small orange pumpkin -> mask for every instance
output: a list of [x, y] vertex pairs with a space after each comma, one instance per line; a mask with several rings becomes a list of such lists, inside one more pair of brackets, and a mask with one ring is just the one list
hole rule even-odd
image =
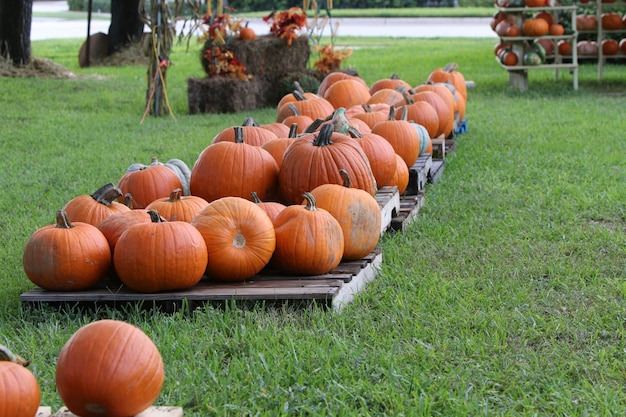
[[266, 212], [254, 202], [238, 197], [225, 197], [213, 201], [196, 215], [192, 221], [192, 225], [199, 231], [205, 241], [209, 257], [209, 262], [206, 269], [207, 277], [221, 281], [242, 281], [255, 275], [268, 264], [273, 254], [276, 244], [276, 239], [273, 223]]
[[120, 188], [111, 183], [108, 183], [101, 187], [92, 194], [78, 196], [67, 202], [63, 208], [70, 221], [75, 222], [84, 222], [95, 226], [106, 217], [117, 213], [130, 211], [129, 207], [113, 200], [120, 198], [123, 194]]
[[32, 234], [26, 245], [23, 256], [23, 268], [28, 278], [35, 284], [45, 289], [56, 291], [75, 291], [89, 288], [96, 284], [107, 272], [111, 263], [111, 250], [108, 242], [104, 235], [94, 226], [88, 223], [80, 222], [71, 223], [64, 209], [56, 212], [56, 224], [42, 227]]
[[560, 36], [564, 34], [564, 29], [563, 25], [556, 23], [551, 25], [550, 26], [549, 31], [550, 35], [555, 36]]
[[276, 248], [272, 260], [272, 264], [282, 271], [287, 273], [301, 275], [317, 275], [329, 272], [338, 266], [343, 256], [344, 248], [344, 238], [341, 226], [337, 220], [327, 211], [316, 206], [315, 199], [309, 192], [305, 192], [303, 196], [307, 202], [305, 206], [296, 204], [286, 207], [277, 217], [274, 224], [276, 232]]
[[351, 79], [336, 81], [327, 89], [323, 97], [330, 102], [333, 106], [336, 109], [341, 107], [348, 108], [352, 106], [365, 104], [371, 97], [370, 91], [368, 87], [360, 81]]
[[150, 407], [158, 398], [164, 382], [164, 370], [163, 361], [159, 351], [152, 340], [141, 329], [122, 321], [106, 319], [93, 322], [82, 327], [72, 335], [62, 348], [57, 360], [56, 371], [56, 384], [59, 395], [71, 413], [85, 417], [120, 417], [135, 416]]
[[603, 54], [609, 56], [615, 55], [619, 52], [620, 48], [619, 47], [619, 43], [614, 39], [607, 38], [602, 41], [601, 44]]
[[200, 197], [191, 195], [192, 196], [182, 196], [182, 189], [178, 188], [171, 192], [170, 197], [155, 200], [146, 207], [146, 210], [156, 210], [166, 221], [179, 221], [190, 222], [197, 213], [209, 204], [207, 201]]
[[543, 36], [549, 33], [549, 23], [545, 19], [541, 18], [532, 18], [525, 20], [522, 24], [522, 34], [525, 36]]
[[341, 169], [340, 174], [343, 180], [343, 184], [323, 184], [310, 191], [318, 207], [327, 210], [339, 223], [342, 229], [344, 238], [344, 245], [343, 260], [357, 260], [366, 256], [377, 246], [380, 236], [382, 220], [381, 210], [375, 198], [366, 192], [352, 187], [348, 171]]
[[170, 290], [189, 289], [200, 281], [206, 269], [208, 258], [207, 248], [202, 236], [191, 224], [181, 221], [166, 222], [155, 210], [149, 210], [151, 222], [138, 224], [129, 228], [118, 238], [113, 257], [113, 263], [120, 280], [128, 287], [136, 291], [148, 293]]
[[133, 208], [144, 208], [153, 201], [157, 199], [167, 197], [173, 189], [179, 188], [183, 188], [181, 180], [172, 169], [160, 164], [153, 157], [153, 162], [149, 165], [133, 171], [127, 171], [121, 178], [118, 185], [121, 190], [123, 195], [131, 194], [133, 201]]
[[240, 30], [239, 34], [239, 38], [242, 40], [252, 40], [256, 39], [256, 32], [250, 27], [246, 24], [246, 26], [242, 27]]
[[36, 414], [40, 404], [41, 398], [41, 393], [38, 381], [35, 377], [26, 367], [29, 363], [16, 356], [4, 346], [0, 345], [0, 415], [14, 417], [32, 417]]

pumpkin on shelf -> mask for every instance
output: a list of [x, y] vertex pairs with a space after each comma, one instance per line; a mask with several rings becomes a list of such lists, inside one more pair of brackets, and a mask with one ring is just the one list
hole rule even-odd
[[13, 354], [7, 347], [0, 345], [0, 415], [8, 417], [32, 417], [36, 415], [41, 401], [41, 393], [39, 384], [36, 378], [31, 371], [26, 368], [30, 362], [24, 360], [18, 356]]
[[584, 56], [598, 56], [598, 43], [593, 40], [581, 40], [577, 42], [577, 51], [579, 55]]
[[273, 200], [276, 196], [278, 181], [278, 166], [272, 155], [260, 146], [251, 145], [245, 142], [244, 131], [241, 126], [234, 126], [235, 138], [234, 142], [227, 141], [211, 144], [201, 152], [192, 169], [190, 185], [192, 194], [201, 197], [209, 203], [222, 197], [233, 196], [251, 199], [251, 192], [256, 191], [262, 200]]
[[602, 29], [607, 30], [620, 30], [622, 27], [622, 17], [619, 13], [615, 12], [606, 12], [601, 14], [601, 23]]
[[556, 23], [550, 25], [549, 30], [549, 34], [553, 36], [562, 36], [565, 32], [564, 26], [560, 24]]
[[531, 18], [526, 20], [522, 24], [522, 34], [525, 36], [535, 37], [540, 36], [546, 36], [549, 32], [549, 23], [545, 19], [541, 18]]
[[339, 223], [342, 229], [344, 238], [344, 245], [343, 260], [356, 260], [361, 259], [370, 253], [377, 246], [380, 236], [382, 220], [381, 210], [375, 198], [363, 190], [352, 188], [350, 177], [346, 170], [341, 169], [340, 174], [343, 180], [343, 184], [323, 184], [310, 191], [318, 207], [327, 210]]
[[501, 53], [499, 59], [502, 64], [506, 66], [513, 66], [517, 65], [519, 61], [519, 57], [518, 56], [512, 49], [508, 48], [504, 49]]
[[559, 55], [564, 56], [571, 56], [572, 54], [572, 46], [570, 42], [568, 40], [562, 39], [557, 42], [557, 46]]
[[[330, 272], [338, 266], [343, 256], [344, 248], [344, 238], [341, 226], [337, 220], [327, 211], [316, 206], [315, 198], [308, 191], [302, 195], [307, 201], [306, 205], [295, 204], [287, 207], [278, 215], [274, 223], [276, 234], [276, 247], [271, 263], [279, 270], [286, 273], [300, 275], [318, 275]], [[305, 235], [308, 239], [302, 239]]]
[[273, 224], [268, 214], [257, 203], [238, 197], [225, 197], [213, 201], [196, 215], [191, 223], [199, 232], [206, 243], [209, 259], [206, 271], [207, 277], [221, 281], [243, 281], [255, 275], [265, 267], [272, 257], [276, 244], [276, 238]]
[[615, 55], [619, 52], [620, 48], [619, 47], [619, 43], [614, 39], [609, 38], [602, 40], [601, 45], [602, 51], [604, 55], [611, 56]]
[[130, 208], [123, 204], [116, 201], [115, 200], [120, 198], [123, 194], [120, 188], [111, 183], [108, 183], [98, 189], [92, 195], [83, 195], [73, 198], [64, 205], [63, 210], [71, 222], [84, 222], [95, 226], [106, 217], [116, 213], [130, 211]]
[[181, 221], [166, 221], [155, 210], [149, 210], [151, 222], [138, 224], [129, 228], [118, 238], [113, 257], [113, 262], [116, 273], [122, 282], [131, 289], [144, 293], [187, 289], [192, 287], [199, 282], [205, 272], [208, 260], [207, 247], [199, 231], [189, 223]]
[[85, 417], [121, 417], [134, 416], [144, 411], [154, 403], [160, 394], [165, 377], [163, 361], [160, 352], [152, 340], [142, 331], [133, 325], [117, 320], [106, 319], [92, 322], [82, 327], [71, 336], [62, 348], [57, 360], [56, 369], [56, 384], [59, 395], [71, 413]]
[[372, 195], [376, 194], [376, 182], [369, 162], [362, 148], [355, 140], [348, 136], [334, 131], [333, 124], [324, 124], [321, 130], [302, 136], [291, 144], [285, 152], [279, 174], [280, 194], [286, 204], [299, 204], [302, 200], [302, 193], [313, 189], [319, 185], [327, 183], [341, 184], [342, 180], [339, 171], [340, 167], [346, 169], [349, 173], [355, 186], [366, 191]]
[[543, 7], [546, 5], [546, 1], [544, 0], [524, 0], [524, 3], [526, 7]]
[[208, 204], [206, 200], [198, 196], [182, 196], [182, 189], [178, 188], [172, 191], [169, 197], [155, 200], [146, 207], [146, 210], [156, 210], [166, 221], [179, 221], [190, 222], [196, 214]]
[[29, 280], [39, 287], [53, 291], [76, 291], [91, 288], [106, 274], [111, 264], [111, 249], [107, 240], [100, 230], [88, 223], [80, 222], [71, 222], [64, 210], [59, 210], [56, 214], [56, 224], [45, 226], [33, 233], [26, 244], [23, 256], [23, 268]]

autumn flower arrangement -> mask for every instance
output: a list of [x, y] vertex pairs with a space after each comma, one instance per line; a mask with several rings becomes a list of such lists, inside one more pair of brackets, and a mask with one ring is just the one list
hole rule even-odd
[[287, 44], [291, 45], [293, 40], [299, 36], [299, 31], [307, 25], [307, 17], [305, 11], [299, 7], [292, 7], [287, 10], [278, 12], [273, 12], [263, 18], [262, 20], [270, 25], [270, 32], [276, 36], [287, 40]]
[[[335, 39], [339, 26], [339, 22], [331, 23], [330, 18], [330, 11], [327, 9], [327, 15], [322, 18], [317, 14], [309, 25], [309, 38], [312, 45], [312, 50], [318, 53], [319, 58], [313, 63], [314, 68], [322, 73], [326, 74], [340, 69], [342, 62], [352, 55], [352, 50], [348, 48], [336, 48]], [[330, 29], [330, 42], [326, 44], [321, 43], [323, 33], [328, 26]]]
[[200, 37], [200, 41], [204, 43], [203, 54], [202, 58], [205, 70], [208, 76], [221, 76], [246, 80], [251, 78], [251, 75], [247, 75], [245, 65], [238, 59], [233, 51], [229, 49], [227, 44], [238, 31], [242, 28], [245, 22], [241, 19], [234, 19], [229, 13], [225, 13], [216, 10], [215, 12], [210, 12], [204, 15], [202, 22], [206, 27], [203, 36]]

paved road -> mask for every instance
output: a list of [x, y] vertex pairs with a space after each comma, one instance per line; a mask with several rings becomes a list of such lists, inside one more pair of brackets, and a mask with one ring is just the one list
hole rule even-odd
[[[489, 18], [334, 18], [333, 22], [339, 22], [337, 36], [378, 36], [401, 37], [422, 37], [426, 38], [441, 37], [469, 37], [496, 38], [495, 34], [489, 27]], [[31, 40], [66, 38], [85, 38], [87, 34], [87, 21], [34, 17], [32, 22], [31, 33]], [[33, 6], [33, 13], [68, 11], [67, 1], [34, 1]], [[91, 22], [90, 34], [101, 32], [108, 33], [110, 19], [93, 18]], [[260, 19], [250, 19], [250, 26], [260, 35], [268, 33], [269, 26]], [[329, 34], [328, 29], [323, 34]]]

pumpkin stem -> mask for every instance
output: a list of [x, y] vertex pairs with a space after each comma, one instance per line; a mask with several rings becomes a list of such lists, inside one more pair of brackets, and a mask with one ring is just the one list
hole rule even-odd
[[342, 168], [339, 172], [343, 181], [342, 185], [347, 188], [351, 188], [352, 186], [352, 184], [350, 176], [347, 170], [346, 170]]
[[0, 345], [0, 361], [6, 361], [13, 362], [19, 365], [26, 367], [30, 364], [30, 361], [24, 359], [19, 356], [12, 353], [10, 349], [3, 345]]
[[127, 193], [124, 195], [123, 204], [127, 206], [128, 208], [133, 209], [134, 204], [134, 200], [131, 193]]
[[162, 222], [166, 222], [166, 220], [162, 217], [160, 215], [157, 210], [148, 210], [148, 214], [150, 215], [151, 222], [156, 223]]
[[398, 74], [397, 73], [393, 73], [390, 77], [390, 79], [394, 80], [398, 80], [400, 78]]
[[[153, 157], [151, 158], [151, 162], [150, 166], [160, 165], [160, 162], [159, 162], [157, 157]], [[145, 168], [141, 168], [144, 169], [148, 167], [143, 167]]]
[[317, 118], [308, 126], [304, 133], [312, 133], [316, 131], [326, 120], [325, 119]]
[[313, 142], [313, 146], [327, 146], [333, 144], [332, 139], [332, 135], [334, 132], [334, 126], [331, 124], [326, 124], [322, 126], [322, 127], [319, 133]]
[[177, 202], [181, 200], [182, 193], [182, 189], [178, 188], [177, 188], [172, 191], [168, 200], [166, 201], [171, 202]]
[[288, 138], [296, 138], [298, 135], [298, 124], [296, 123], [292, 123], [289, 131]]
[[459, 66], [455, 63], [448, 63], [443, 69], [444, 72], [451, 72], [455, 71], [458, 67]]
[[56, 228], [70, 229], [70, 228], [74, 227], [69, 218], [65, 210], [60, 210], [56, 212]]
[[234, 139], [235, 143], [244, 143], [244, 132], [242, 127], [240, 126], [235, 126], [234, 129]]
[[394, 106], [390, 106], [388, 118], [387, 120], [390, 121], [394, 121], [396, 120], [395, 115], [395, 110]]
[[117, 186], [112, 183], [107, 183], [94, 192], [91, 196], [95, 200], [99, 203], [110, 206], [113, 201], [123, 195], [122, 191]]
[[314, 196], [309, 192], [304, 192], [302, 196], [306, 199], [306, 204], [305, 209], [310, 211], [314, 211], [318, 210]]
[[258, 194], [254, 191], [251, 192], [253, 202], [257, 204], [262, 203], [262, 201], [258, 196]]
[[293, 103], [288, 103], [287, 107], [288, 107], [291, 112], [292, 112], [294, 116], [300, 116], [300, 113], [297, 108]]
[[293, 81], [295, 89], [296, 90], [304, 95], [305, 92], [300, 83], [296, 80]]
[[359, 139], [363, 137], [363, 135], [358, 129], [351, 127], [348, 131], [349, 135], [354, 138]]
[[408, 117], [408, 107], [406, 106], [402, 106], [401, 114], [400, 119], [400, 120], [407, 121]]
[[294, 97], [297, 101], [302, 101], [307, 99], [303, 93], [303, 92], [297, 90], [297, 89], [292, 92], [292, 93]]

